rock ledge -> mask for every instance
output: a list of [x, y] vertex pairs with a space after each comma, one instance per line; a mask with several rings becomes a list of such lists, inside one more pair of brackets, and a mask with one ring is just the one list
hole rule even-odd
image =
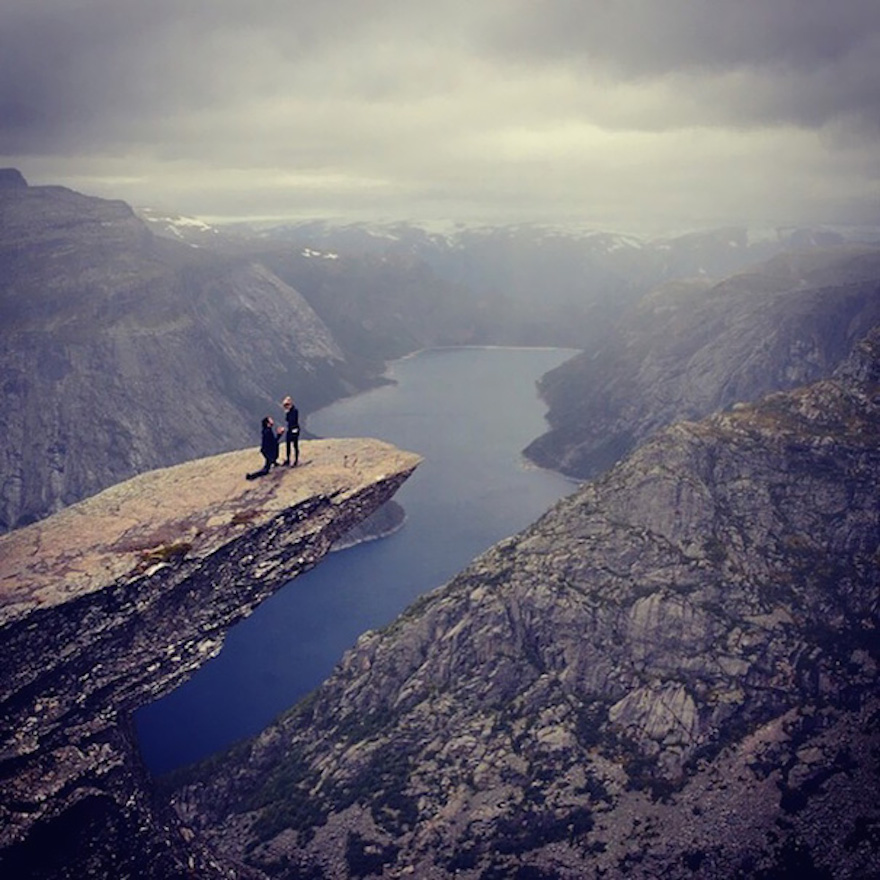
[[154, 800], [131, 733], [130, 713], [171, 690], [219, 651], [226, 631], [284, 583], [313, 567], [339, 538], [387, 501], [418, 465], [420, 458], [378, 440], [304, 441], [299, 468], [279, 468], [261, 479], [246, 482], [244, 473], [259, 466], [260, 455], [252, 449], [233, 452], [145, 474], [111, 488], [48, 519], [0, 537], [0, 645], [4, 658], [0, 687], [0, 866], [32, 873], [36, 862], [56, 857], [66, 876], [89, 876], [112, 865], [120, 877], [151, 864], [156, 876], [172, 877], [185, 868], [209, 877], [221, 870], [214, 858], [185, 845], [173, 816]]

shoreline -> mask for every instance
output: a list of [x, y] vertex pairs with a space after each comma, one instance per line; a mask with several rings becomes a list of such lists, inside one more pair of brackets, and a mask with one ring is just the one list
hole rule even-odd
[[329, 552], [333, 553], [352, 548], [359, 545], [391, 536], [403, 528], [407, 520], [406, 510], [396, 500], [390, 499], [367, 518], [340, 537], [332, 546]]
[[425, 348], [419, 349], [388, 362], [389, 365], [399, 361], [411, 359], [420, 355], [434, 351], [467, 350], [505, 350], [528, 351], [571, 351], [573, 356], [584, 351], [582, 349], [565, 346], [535, 345], [474, 344], [473, 344], [464, 344], [460, 345], [432, 346]]
[[[572, 358], [583, 352], [583, 349], [555, 346], [527, 345], [467, 344], [460, 345], [432, 346], [416, 350], [386, 362], [385, 370], [372, 387], [365, 388], [345, 397], [338, 398], [302, 417], [303, 431], [306, 438], [326, 439], [308, 431], [308, 417], [343, 401], [350, 400], [384, 387], [397, 384], [397, 380], [387, 376], [395, 363], [412, 359], [433, 352], [440, 352], [464, 350], [558, 351], [571, 352]], [[545, 471], [563, 477], [577, 487], [584, 482], [559, 470], [539, 464], [525, 454], [528, 444], [519, 453], [525, 468]], [[364, 542], [389, 536], [404, 526], [402, 520], [399, 525], [385, 532], [362, 538], [346, 545], [335, 546], [331, 552], [337, 549], [344, 549]], [[546, 403], [540, 390], [540, 378], [535, 382], [538, 399]], [[534, 442], [537, 437], [528, 442]]]
[[[392, 365], [400, 361], [409, 360], [428, 353], [463, 350], [500, 350], [523, 351], [552, 351], [571, 352], [573, 357], [583, 352], [583, 349], [555, 346], [505, 345], [493, 344], [473, 345], [460, 345], [434, 346], [422, 348], [385, 362], [385, 370], [378, 379], [375, 385], [335, 399], [302, 416], [303, 424], [302, 430], [307, 430], [308, 417], [345, 400], [350, 400], [383, 387], [397, 384], [397, 380], [387, 377]], [[318, 435], [311, 435], [316, 439], [325, 439]], [[538, 398], [543, 400], [539, 391]]]
[[[392, 499], [361, 524], [334, 543], [329, 552], [334, 553], [355, 547], [362, 544], [390, 537], [403, 528], [408, 518], [405, 509]], [[387, 362], [385, 371], [374, 386], [356, 392], [346, 397], [339, 398], [314, 411], [314, 414], [343, 401], [350, 400], [383, 387], [397, 384], [397, 380], [387, 376], [395, 363], [435, 352], [467, 350], [555, 351], [570, 352], [573, 358], [583, 350], [556, 346], [502, 345], [461, 345], [435, 346], [419, 349]], [[561, 477], [570, 483], [575, 490], [583, 481], [555, 469], [538, 464], [525, 454], [525, 448], [519, 451], [521, 464], [524, 470], [544, 471]], [[327, 439], [308, 431], [308, 415], [303, 420], [303, 432], [318, 439]], [[535, 384], [537, 398], [543, 402], [538, 380]]]
[[368, 543], [384, 539], [395, 534], [403, 528], [408, 518], [405, 516], [403, 520], [398, 524], [384, 531], [371, 534], [350, 541], [346, 541], [344, 537], [332, 545], [329, 551], [330, 554], [347, 550]]

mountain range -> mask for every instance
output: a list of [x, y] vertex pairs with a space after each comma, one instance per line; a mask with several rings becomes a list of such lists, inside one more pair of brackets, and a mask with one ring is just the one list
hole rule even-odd
[[172, 802], [186, 827], [229, 860], [273, 877], [574, 878], [870, 877], [880, 869], [878, 641], [880, 421], [880, 328], [873, 329], [830, 379], [658, 432], [620, 464], [560, 503], [524, 532], [498, 544], [442, 588], [424, 597], [385, 630], [364, 634], [325, 684], [254, 739], [168, 781]]
[[216, 229], [200, 221], [134, 210], [122, 202], [93, 198], [59, 186], [30, 186], [16, 170], [6, 169], [0, 179], [0, 360], [5, 394], [0, 531], [20, 526], [144, 470], [253, 443], [261, 416], [282, 414], [277, 401], [292, 393], [303, 413], [380, 381], [387, 360], [432, 345], [483, 344], [590, 344], [648, 285], [698, 261], [712, 270], [756, 256], [744, 233], [730, 230], [651, 245], [613, 235], [563, 236], [532, 228], [462, 231], [450, 239], [405, 225], [382, 231], [311, 224], [270, 230]]
[[528, 446], [526, 453], [533, 461], [579, 478], [596, 476], [658, 429], [679, 419], [696, 419], [773, 391], [794, 388], [830, 374], [856, 341], [880, 321], [880, 248], [855, 245], [782, 254], [715, 284], [706, 279], [687, 279], [667, 283], [644, 297], [617, 324], [604, 341], [542, 378], [540, 390], [548, 405], [549, 431]]
[[87, 197], [64, 188], [19, 186], [0, 189], [0, 308], [3, 318], [0, 347], [4, 394], [0, 528], [9, 529], [30, 522], [139, 472], [254, 443], [263, 413], [280, 414], [280, 398], [293, 390], [303, 407], [314, 406], [366, 384], [363, 373], [351, 366], [325, 325], [298, 293], [258, 264], [238, 258], [225, 259], [155, 237], [126, 204]]
[[[789, 230], [757, 238], [734, 228], [646, 242], [630, 236], [517, 227], [432, 233], [405, 223], [383, 228], [319, 223], [225, 230], [53, 187], [32, 187], [10, 169], [0, 172], [0, 367], [5, 395], [1, 526], [9, 546], [39, 532], [36, 547], [50, 548], [72, 517], [52, 512], [136, 473], [256, 442], [256, 424], [289, 391], [305, 411], [380, 381], [386, 359], [438, 344], [573, 344], [584, 352], [541, 380], [550, 430], [528, 448], [532, 460], [589, 481], [521, 533], [499, 543], [384, 629], [363, 634], [324, 684], [252, 740], [156, 783], [137, 765], [129, 714], [186, 668], [203, 662], [262, 586], [315, 563], [343, 526], [328, 519], [314, 546], [296, 543], [333, 505], [335, 490], [285, 510], [223, 509], [221, 554], [192, 553], [203, 533], [175, 537], [173, 524], [133, 523], [131, 533], [155, 533], [157, 546], [114, 545], [113, 552], [149, 552], [141, 565], [88, 601], [64, 591], [78, 576], [76, 549], [63, 552], [49, 584], [58, 604], [0, 626], [14, 679], [4, 700], [3, 802], [13, 818], [0, 857], [28, 876], [318, 878], [393, 877], [542, 880], [585, 878], [855, 878], [880, 876], [880, 647], [880, 505], [880, 251], [828, 231]], [[405, 479], [412, 461], [391, 480], [378, 464], [369, 502], [337, 510], [347, 530]], [[132, 632], [154, 660], [133, 666], [125, 642]], [[148, 485], [172, 487], [173, 473], [143, 474]], [[165, 613], [164, 583], [185, 612]], [[224, 479], [233, 480], [239, 457], [224, 462]], [[215, 607], [215, 579], [224, 585], [222, 610]], [[277, 561], [262, 568], [255, 547]], [[183, 469], [206, 478], [198, 460]]]
[[[740, 226], [651, 238], [598, 230], [563, 229], [531, 224], [488, 227], [458, 227], [441, 232], [405, 222], [375, 224], [316, 221], [269, 226], [233, 225], [218, 229], [188, 218], [151, 211], [142, 213], [156, 233], [200, 247], [234, 249], [257, 254], [276, 268], [284, 266], [283, 278], [297, 288], [318, 263], [335, 262], [334, 273], [352, 275], [359, 286], [379, 262], [388, 269], [396, 264], [422, 266], [423, 279], [441, 279], [458, 293], [455, 315], [463, 315], [461, 296], [481, 304], [485, 320], [476, 320], [466, 341], [478, 343], [548, 345], [587, 348], [604, 339], [623, 309], [666, 281], [695, 277], [716, 281], [780, 254], [880, 239], [876, 232], [789, 228], [754, 233]], [[334, 300], [351, 301], [351, 291], [331, 289]], [[397, 299], [397, 308], [411, 304]]]

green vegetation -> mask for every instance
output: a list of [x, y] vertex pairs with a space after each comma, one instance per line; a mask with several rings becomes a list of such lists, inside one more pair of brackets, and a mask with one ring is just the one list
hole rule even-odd
[[362, 742], [375, 737], [394, 725], [399, 713], [384, 707], [380, 707], [363, 715], [356, 712], [349, 713], [336, 728], [335, 732], [339, 739], [349, 743]]
[[377, 825], [395, 835], [413, 826], [417, 818], [416, 801], [406, 793], [412, 760], [389, 742], [374, 748], [364, 766], [352, 776], [337, 775], [319, 784], [319, 774], [310, 765], [300, 749], [291, 750], [275, 767], [271, 775], [250, 801], [247, 808], [261, 812], [253, 827], [256, 844], [270, 839], [285, 829], [294, 829], [307, 839], [315, 827], [322, 825], [331, 811], [339, 812], [354, 804], [359, 804], [369, 809]]
[[607, 720], [610, 701], [597, 699], [580, 705], [577, 709], [575, 733], [581, 746], [588, 749], [597, 746], [601, 742], [603, 733], [603, 726]]
[[554, 871], [550, 871], [531, 865], [513, 865], [500, 860], [496, 859], [480, 875], [480, 880], [558, 880], [558, 874]]
[[248, 804], [250, 810], [261, 810], [261, 814], [254, 824], [255, 843], [268, 840], [287, 828], [305, 832], [326, 821], [329, 809], [321, 797], [311, 795], [310, 790], [316, 781], [316, 776], [300, 751], [295, 748], [279, 762], [270, 776]]
[[566, 841], [572, 842], [592, 829], [594, 823], [591, 810], [584, 806], [576, 807], [569, 811], [559, 814], [549, 810], [533, 809], [522, 803], [499, 820], [493, 845], [496, 852], [503, 854], [516, 854], [536, 849], [553, 842]]
[[727, 556], [727, 551], [723, 542], [715, 536], [709, 536], [704, 540], [703, 551], [708, 561], [713, 565], [717, 567], [721, 565], [725, 560]]

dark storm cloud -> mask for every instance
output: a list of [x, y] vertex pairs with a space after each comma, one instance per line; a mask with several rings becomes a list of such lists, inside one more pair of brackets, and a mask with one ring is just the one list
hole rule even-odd
[[747, 65], [805, 68], [836, 63], [875, 34], [880, 26], [880, 7], [872, 0], [739, 0], [735, 4], [710, 0], [620, 0], [616, 2], [583, 3], [578, 0], [561, 0], [548, 4], [518, 0], [507, 6], [514, 14], [499, 16], [494, 36], [487, 34], [487, 42], [508, 55], [552, 61], [571, 57], [607, 66], [620, 76], [644, 76], [696, 69], [717, 71]]
[[392, 0], [138, 0], [5, 0], [0, 27], [0, 159], [42, 182], [62, 182], [90, 192], [206, 215], [343, 213], [495, 219], [598, 218], [600, 223], [652, 216], [659, 222], [700, 222], [876, 215], [880, 174], [880, 4], [858, 0], [739, 0], [729, 3], [712, 0], [440, 0], [429, 5]]
[[128, 0], [6, 0], [0, 32], [0, 153], [56, 151], [67, 143], [99, 142], [104, 138], [125, 140], [130, 131], [142, 136], [145, 122], [163, 125], [179, 113], [220, 106], [246, 88], [278, 88], [271, 67], [283, 77], [291, 66], [319, 54], [373, 20], [388, 3], [337, 2], [324, 4], [254, 0], [151, 0], [147, 2]]
[[[683, 90], [705, 95], [707, 112], [727, 112], [732, 122], [750, 123], [780, 118], [815, 127], [840, 116], [855, 115], [875, 126], [880, 124], [880, 64], [880, 5], [874, 0], [745, 0], [727, 3], [712, 0], [624, 0], [612, 3], [587, 3], [569, 0], [548, 5], [519, 0], [514, 15], [500, 17], [496, 31], [485, 38], [490, 49], [509, 62], [570, 65], [614, 79], [646, 80], [658, 77], [675, 77]], [[727, 98], [721, 105], [713, 97]]]

